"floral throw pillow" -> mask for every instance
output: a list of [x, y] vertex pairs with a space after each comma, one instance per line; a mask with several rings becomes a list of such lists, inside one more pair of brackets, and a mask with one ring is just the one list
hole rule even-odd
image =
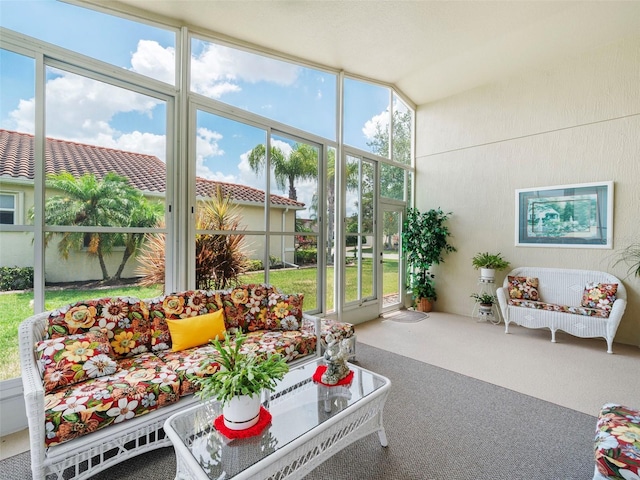
[[523, 300], [540, 301], [538, 289], [539, 283], [538, 278], [532, 277], [508, 276], [508, 284], [509, 298], [512, 299]]
[[114, 297], [80, 301], [53, 311], [48, 318], [47, 334], [49, 338], [53, 338], [105, 329], [114, 353], [114, 358], [118, 359], [149, 351], [151, 334], [148, 309], [144, 301], [131, 297]]
[[268, 304], [268, 308], [266, 316], [266, 329], [273, 330], [301, 330], [304, 294], [282, 294], [276, 293], [269, 296]]
[[589, 308], [601, 309], [610, 312], [614, 301], [615, 303], [618, 284], [614, 284], [591, 282], [585, 286], [582, 298], [581, 306]]
[[277, 292], [273, 286], [265, 284], [247, 284], [236, 287], [224, 295], [225, 325], [227, 330], [240, 329], [244, 331], [253, 331], [266, 329], [265, 317], [267, 312], [268, 302], [269, 296]]
[[113, 374], [117, 369], [116, 361], [112, 357], [112, 351], [106, 329], [102, 330], [54, 338], [41, 341], [36, 344], [36, 355], [43, 373], [44, 386], [47, 394], [60, 387], [64, 387], [81, 382], [87, 379]]

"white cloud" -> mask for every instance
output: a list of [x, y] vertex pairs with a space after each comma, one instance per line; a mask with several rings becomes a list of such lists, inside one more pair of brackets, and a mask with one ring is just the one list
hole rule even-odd
[[284, 86], [292, 85], [298, 77], [300, 70], [297, 66], [265, 57], [211, 43], [203, 43], [203, 50], [192, 59], [191, 66], [191, 78], [193, 89], [197, 92], [213, 98], [220, 98], [224, 93], [237, 92], [242, 89], [237, 83], [242, 81], [253, 83], [265, 81]]
[[389, 113], [387, 109], [379, 114], [374, 116], [369, 120], [367, 121], [362, 129], [363, 133], [367, 139], [373, 139], [377, 131], [377, 126], [379, 125], [381, 130], [387, 129], [389, 124]]
[[[48, 137], [58, 138], [83, 143], [155, 155], [164, 160], [165, 156], [165, 136], [156, 134], [141, 132], [136, 130], [124, 133], [111, 126], [115, 116], [123, 113], [140, 114], [152, 118], [154, 108], [161, 102], [156, 99], [68, 72], [56, 70], [51, 72], [57, 75], [46, 82], [46, 133]], [[18, 130], [34, 133], [34, 119], [35, 97], [28, 100], [21, 100], [16, 110], [12, 111], [10, 115]]]
[[225, 152], [219, 147], [219, 142], [224, 136], [218, 132], [201, 127], [197, 129], [196, 144], [196, 175], [208, 179], [229, 182], [234, 182], [235, 175], [225, 175], [218, 171], [214, 171], [205, 164], [213, 158], [223, 156]]
[[136, 72], [161, 81], [174, 85], [175, 83], [175, 49], [171, 47], [164, 48], [158, 42], [149, 40], [139, 40], [136, 52], [134, 52], [131, 59], [132, 71]]
[[117, 139], [114, 139], [114, 148], [121, 150], [137, 152], [154, 155], [163, 161], [166, 161], [166, 136], [145, 132], [135, 131], [120, 135]]

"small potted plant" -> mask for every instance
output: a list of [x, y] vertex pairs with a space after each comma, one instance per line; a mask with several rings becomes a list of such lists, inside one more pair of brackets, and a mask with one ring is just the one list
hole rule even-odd
[[474, 292], [471, 296], [479, 305], [479, 309], [481, 314], [483, 313], [487, 314], [492, 311], [492, 307], [497, 301], [496, 297], [489, 293], [483, 293], [479, 294]]
[[277, 385], [277, 381], [282, 379], [289, 369], [288, 365], [282, 356], [278, 354], [269, 354], [266, 358], [253, 352], [242, 352], [241, 348], [247, 337], [243, 335], [236, 336], [234, 341], [230, 341], [230, 336], [226, 335], [223, 344], [216, 338], [210, 341], [218, 354], [204, 361], [202, 367], [205, 369], [213, 363], [218, 364], [220, 368], [212, 374], [203, 377], [191, 376], [191, 379], [199, 389], [195, 394], [202, 400], [213, 398], [223, 404], [223, 413], [224, 425], [231, 430], [243, 430], [251, 427], [258, 422], [260, 413], [261, 395], [263, 390], [273, 391]]
[[502, 257], [501, 253], [493, 254], [486, 252], [483, 253], [477, 253], [472, 259], [472, 264], [475, 269], [480, 269], [481, 277], [482, 280], [492, 281], [495, 280], [495, 272], [501, 270], [508, 268], [511, 263]]

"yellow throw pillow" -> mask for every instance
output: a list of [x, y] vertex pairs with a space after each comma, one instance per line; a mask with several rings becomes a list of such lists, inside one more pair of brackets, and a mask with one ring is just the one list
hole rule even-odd
[[175, 320], [166, 319], [171, 337], [172, 345], [172, 351], [176, 352], [185, 349], [206, 344], [212, 339], [217, 338], [220, 340], [224, 339], [225, 332], [224, 313], [223, 309], [211, 313], [198, 316]]

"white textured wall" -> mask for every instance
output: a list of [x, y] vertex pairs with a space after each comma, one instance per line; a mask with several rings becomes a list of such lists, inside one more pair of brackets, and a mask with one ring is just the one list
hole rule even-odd
[[[567, 59], [561, 63], [534, 70], [436, 102], [420, 106], [417, 113], [417, 206], [422, 210], [439, 207], [453, 213], [450, 224], [458, 252], [449, 255], [435, 271], [438, 294], [437, 310], [469, 315], [474, 305], [468, 295], [477, 290], [477, 272], [471, 268], [470, 258], [478, 251], [502, 252], [513, 266], [537, 266], [605, 270], [625, 280], [629, 303], [616, 337], [617, 342], [640, 345], [640, 278], [626, 277], [626, 267], [613, 267], [618, 251], [630, 243], [640, 241], [640, 40], [638, 36]], [[515, 247], [515, 189], [605, 181], [614, 180], [614, 249]], [[506, 272], [499, 272], [498, 283], [502, 282]]]

